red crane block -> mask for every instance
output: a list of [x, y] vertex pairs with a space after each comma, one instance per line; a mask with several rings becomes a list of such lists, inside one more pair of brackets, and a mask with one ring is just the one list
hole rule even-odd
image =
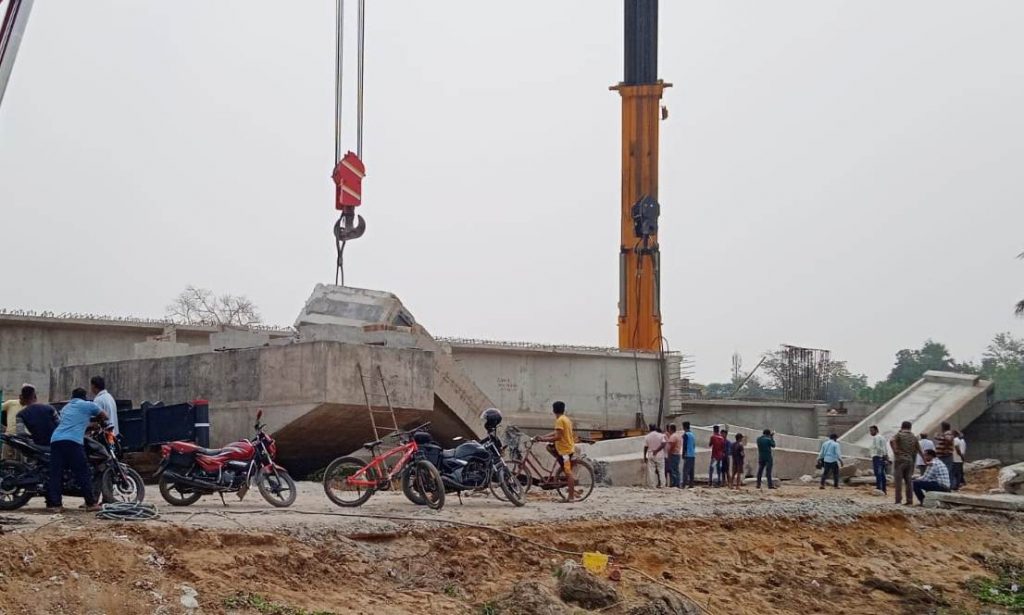
[[336, 209], [340, 210], [361, 205], [362, 181], [365, 176], [365, 167], [363, 163], [355, 153], [349, 151], [338, 163], [334, 170], [332, 177], [336, 185]]

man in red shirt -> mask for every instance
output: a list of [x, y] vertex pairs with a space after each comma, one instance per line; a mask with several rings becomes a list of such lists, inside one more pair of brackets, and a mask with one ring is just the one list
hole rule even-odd
[[717, 486], [722, 486], [722, 464], [725, 457], [726, 443], [720, 432], [720, 427], [715, 425], [709, 442], [709, 446], [711, 450], [711, 461], [709, 467], [709, 487], [716, 486], [714, 478], [717, 473], [718, 478]]

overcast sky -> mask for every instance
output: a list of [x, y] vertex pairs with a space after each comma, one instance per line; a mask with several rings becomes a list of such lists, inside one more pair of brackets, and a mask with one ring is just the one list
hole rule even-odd
[[[1024, 330], [1011, 308], [1024, 294], [1024, 263], [1013, 258], [1024, 249], [1024, 37], [1024, 3], [1017, 1], [670, 1], [662, 2], [659, 76], [675, 85], [664, 97], [671, 116], [662, 124], [661, 179], [664, 322], [671, 348], [695, 355], [698, 380], [727, 379], [734, 350], [752, 367], [760, 353], [783, 342], [824, 348], [874, 379], [886, 376], [895, 351], [932, 337], [947, 344], [958, 358], [977, 358], [994, 332]], [[315, 283], [333, 281], [333, 2], [37, 0], [0, 115], [1, 307], [161, 317], [169, 300], [188, 283], [252, 297], [270, 323], [291, 324]], [[346, 251], [349, 284], [395, 292], [434, 335], [601, 345], [616, 344], [619, 226], [619, 97], [606, 89], [622, 76], [622, 2], [609, 0], [491, 2], [371, 0], [368, 8], [364, 207], [369, 231]]]

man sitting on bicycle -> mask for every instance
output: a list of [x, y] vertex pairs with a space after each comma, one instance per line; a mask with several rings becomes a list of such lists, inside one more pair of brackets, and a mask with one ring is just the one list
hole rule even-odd
[[561, 463], [566, 477], [568, 496], [566, 502], [573, 502], [577, 495], [575, 488], [575, 480], [572, 467], [572, 460], [574, 456], [576, 441], [572, 422], [565, 414], [565, 402], [557, 401], [552, 404], [555, 417], [555, 431], [536, 438], [537, 441], [550, 442], [546, 449]]

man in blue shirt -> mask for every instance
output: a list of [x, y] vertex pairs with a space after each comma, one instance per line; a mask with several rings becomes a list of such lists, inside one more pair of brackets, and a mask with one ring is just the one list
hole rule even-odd
[[695, 436], [691, 431], [691, 425], [689, 421], [683, 422], [683, 463], [682, 488], [693, 488], [695, 476], [696, 440]]
[[77, 387], [72, 393], [70, 402], [62, 409], [59, 423], [51, 438], [50, 445], [50, 474], [47, 493], [47, 512], [63, 512], [62, 497], [63, 477], [65, 469], [70, 468], [76, 482], [84, 494], [87, 512], [101, 509], [97, 504], [90, 470], [88, 466], [83, 443], [86, 430], [91, 420], [107, 421], [107, 415], [95, 404], [86, 400], [86, 390]]
[[776, 446], [774, 439], [774, 433], [769, 429], [764, 429], [762, 436], [757, 439], [756, 444], [758, 451], [757, 489], [761, 489], [762, 481], [762, 477], [766, 472], [768, 489], [772, 489], [776, 488], [772, 480], [773, 458], [773, 450]]
[[839, 468], [842, 462], [841, 451], [838, 441], [838, 435], [832, 432], [829, 437], [822, 445], [819, 454], [819, 460], [823, 462], [823, 473], [821, 478], [820, 489], [824, 489], [829, 476], [832, 475], [834, 482], [834, 488], [839, 490]]

